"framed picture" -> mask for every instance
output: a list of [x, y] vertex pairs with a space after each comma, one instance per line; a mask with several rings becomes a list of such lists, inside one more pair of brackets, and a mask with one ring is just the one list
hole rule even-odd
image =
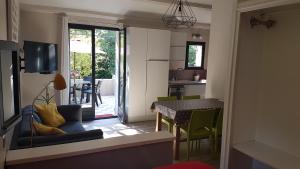
[[8, 33], [8, 40], [13, 41], [17, 43], [18, 43], [19, 39], [18, 34], [19, 36], [19, 17], [20, 13], [19, 4], [17, 0], [7, 0], [7, 15]]

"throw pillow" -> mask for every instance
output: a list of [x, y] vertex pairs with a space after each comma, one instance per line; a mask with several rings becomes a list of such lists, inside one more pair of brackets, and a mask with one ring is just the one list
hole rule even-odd
[[36, 104], [34, 105], [37, 110], [37, 113], [42, 120], [44, 124], [45, 124], [52, 127], [56, 127], [60, 126], [65, 123], [65, 120], [59, 112], [58, 113], [57, 107], [55, 103], [50, 103], [48, 104]]
[[55, 135], [64, 134], [66, 133], [62, 130], [55, 127], [53, 127], [47, 126], [37, 122], [33, 121], [33, 125], [37, 133], [37, 134], [42, 135]]

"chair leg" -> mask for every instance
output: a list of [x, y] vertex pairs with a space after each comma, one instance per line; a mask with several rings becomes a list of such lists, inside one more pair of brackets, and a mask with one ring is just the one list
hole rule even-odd
[[189, 160], [190, 154], [190, 140], [188, 136], [187, 137], [187, 160]]
[[99, 98], [101, 104], [103, 104], [102, 100], [101, 95], [100, 93], [97, 94]]
[[96, 96], [95, 101], [97, 108], [99, 105], [98, 104], [98, 100]]
[[172, 127], [174, 127], [170, 124], [167, 124], [168, 128], [168, 130], [171, 134], [172, 132]]
[[90, 101], [90, 94], [88, 93], [85, 95], [87, 96], [86, 99], [86, 103], [89, 103]]
[[84, 97], [84, 93], [82, 91], [81, 94], [80, 104], [82, 104], [82, 101]]
[[76, 91], [74, 91], [73, 96], [75, 103], [76, 105], [77, 103], [77, 98]]

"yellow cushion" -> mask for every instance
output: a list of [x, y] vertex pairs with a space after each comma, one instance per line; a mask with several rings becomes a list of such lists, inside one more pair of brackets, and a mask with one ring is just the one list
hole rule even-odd
[[36, 104], [34, 105], [37, 110], [37, 113], [41, 118], [44, 124], [45, 124], [52, 127], [57, 127], [65, 123], [65, 120], [58, 111], [55, 103], [51, 103], [47, 104]]
[[38, 123], [34, 121], [33, 124], [36, 131], [39, 135], [53, 135], [64, 134], [66, 133], [62, 130], [55, 127], [52, 127], [44, 125], [40, 123]]

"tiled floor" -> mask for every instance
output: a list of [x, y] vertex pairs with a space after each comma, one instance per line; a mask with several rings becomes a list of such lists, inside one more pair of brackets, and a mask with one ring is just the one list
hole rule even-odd
[[[117, 118], [111, 118], [113, 119], [108, 119], [96, 120], [88, 122], [84, 122], [84, 126], [87, 130], [98, 129], [102, 129], [104, 133], [104, 139], [107, 138], [132, 135], [153, 132], [155, 132], [155, 121], [150, 121], [134, 123], [125, 124], [121, 124]], [[210, 152], [210, 148], [208, 140], [201, 140], [200, 149], [196, 149], [195, 147], [191, 153], [190, 160], [197, 160], [208, 163], [214, 166], [218, 169], [219, 167], [219, 157], [213, 156], [212, 156]], [[186, 153], [187, 147], [185, 142], [182, 142], [180, 148], [180, 161], [185, 161], [186, 159]], [[162, 126], [162, 130], [167, 130], [166, 126]]]
[[[115, 110], [115, 96], [104, 96], [100, 97], [102, 98], [102, 104], [100, 104], [100, 100], [98, 98], [98, 105], [99, 103], [98, 107], [95, 103], [95, 113], [96, 117], [98, 115], [102, 115], [109, 114], [116, 115]], [[86, 102], [85, 103], [86, 99], [83, 99], [82, 108], [89, 107], [91, 107], [91, 102], [87, 103]], [[77, 99], [77, 100], [81, 100], [79, 99], [81, 98]]]

